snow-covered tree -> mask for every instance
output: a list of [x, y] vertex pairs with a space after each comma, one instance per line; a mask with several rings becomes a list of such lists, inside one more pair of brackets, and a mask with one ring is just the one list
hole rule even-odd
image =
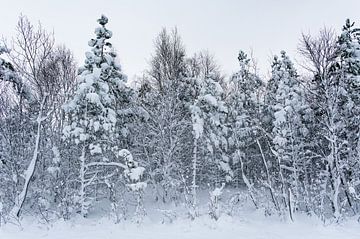
[[231, 180], [233, 173], [230, 167], [229, 159], [225, 153], [227, 149], [227, 143], [226, 139], [227, 129], [225, 126], [225, 121], [227, 109], [223, 100], [223, 90], [219, 83], [217, 82], [209, 76], [204, 79], [199, 79], [198, 83], [200, 86], [199, 94], [192, 105], [190, 105], [190, 109], [193, 127], [193, 134], [194, 138], [193, 143], [192, 172], [192, 206], [196, 211], [196, 204], [197, 196], [196, 191], [198, 186], [198, 165], [199, 163], [208, 165], [206, 172], [215, 172], [209, 165], [214, 165], [219, 168], [214, 170], [221, 170], [226, 173], [226, 177], [223, 180], [219, 179], [218, 183]]
[[[302, 141], [302, 136], [304, 129], [302, 122], [300, 113], [304, 104], [301, 87], [298, 79], [298, 75], [291, 61], [283, 50], [279, 59], [276, 55], [272, 65], [272, 76], [269, 82], [273, 91], [268, 92], [268, 98], [267, 105], [271, 110], [273, 120], [272, 125], [272, 151], [276, 159], [277, 163], [282, 205], [293, 221], [294, 205], [295, 200], [300, 196], [300, 185], [299, 178], [301, 162], [304, 149]], [[294, 203], [292, 199], [295, 197]]]
[[143, 195], [144, 191], [147, 186], [147, 183], [142, 181], [143, 176], [145, 169], [144, 167], [139, 166], [138, 162], [134, 161], [132, 154], [127, 150], [123, 149], [119, 151], [119, 156], [123, 158], [125, 162], [125, 168], [124, 172], [127, 183], [128, 188], [135, 194], [136, 200], [135, 217], [135, 221], [138, 223], [142, 222], [143, 218], [146, 214], [143, 202]]
[[[35, 28], [26, 17], [21, 16], [16, 27], [16, 36], [9, 42], [3, 41], [4, 46], [0, 46], [0, 54], [4, 54], [7, 60], [0, 58], [0, 84], [7, 89], [6, 94], [2, 97], [0, 105], [6, 106], [2, 112], [0, 135], [1, 143], [0, 153], [4, 167], [0, 170], [4, 182], [8, 185], [5, 191], [7, 195], [4, 199], [4, 212], [15, 218], [19, 217], [24, 206], [31, 206], [38, 210], [41, 199], [46, 199], [52, 206], [58, 202], [55, 198], [54, 189], [47, 180], [48, 178], [44, 171], [50, 164], [47, 155], [51, 148], [53, 143], [58, 142], [60, 137], [59, 132], [61, 127], [55, 122], [62, 122], [61, 117], [55, 117], [55, 110], [61, 114], [61, 104], [58, 100], [66, 97], [57, 90], [66, 84], [71, 87], [71, 77], [74, 67], [70, 52], [65, 47], [60, 53], [60, 48], [53, 48], [53, 40], [52, 35], [46, 32], [40, 25]], [[49, 198], [44, 192], [48, 192]]]
[[307, 101], [310, 106], [309, 116], [311, 117], [306, 126], [310, 131], [308, 142], [307, 158], [315, 159], [305, 168], [311, 178], [306, 181], [314, 180], [316, 184], [309, 184], [310, 200], [315, 204], [314, 211], [323, 218], [334, 217], [337, 221], [346, 213], [355, 213], [356, 191], [353, 176], [353, 167], [356, 163], [358, 139], [358, 89], [359, 61], [358, 55], [359, 49], [359, 30], [354, 28], [354, 24], [347, 20], [340, 37], [336, 39], [333, 35], [323, 31], [318, 41], [305, 36], [303, 41], [304, 49], [303, 54], [308, 58], [312, 65], [314, 78], [309, 87], [309, 97]]
[[331, 149], [328, 159], [328, 166], [332, 179], [334, 188], [332, 193], [334, 210], [334, 217], [339, 218], [342, 213], [341, 210], [346, 201], [346, 206], [353, 211], [356, 207], [355, 203], [359, 203], [356, 199], [356, 191], [359, 192], [359, 187], [356, 182], [359, 174], [356, 173], [358, 167], [354, 168], [352, 165], [357, 165], [359, 155], [360, 135], [360, 127], [359, 129], [360, 118], [360, 29], [354, 27], [354, 23], [347, 19], [342, 32], [337, 41], [337, 60], [331, 67], [330, 72], [334, 97], [331, 114], [333, 116], [328, 122], [330, 133], [330, 141]]
[[185, 50], [183, 44], [179, 35], [175, 28], [170, 35], [164, 28], [155, 41], [155, 52], [150, 61], [150, 69], [144, 78], [138, 94], [137, 102], [142, 115], [136, 129], [136, 134], [134, 134], [135, 150], [134, 155], [144, 160], [154, 193], [155, 199], [163, 202], [176, 201], [180, 200], [180, 193], [182, 186], [182, 178], [186, 173], [185, 171], [191, 158], [191, 153], [188, 149], [191, 145], [191, 120], [189, 111], [187, 105], [193, 99], [195, 92], [190, 86], [192, 82], [184, 76], [185, 56]]
[[243, 51], [240, 51], [238, 58], [240, 67], [239, 71], [232, 76], [230, 80], [229, 90], [229, 94], [226, 100], [228, 108], [228, 113], [227, 122], [229, 130], [228, 140], [229, 144], [229, 154], [232, 159], [235, 166], [239, 166], [240, 172], [238, 170], [236, 177], [240, 177], [247, 187], [253, 202], [256, 205], [254, 193], [254, 188], [253, 183], [249, 177], [250, 172], [247, 172], [245, 168], [250, 167], [255, 167], [251, 159], [257, 150], [256, 142], [259, 138], [260, 132], [259, 128], [260, 124], [259, 118], [260, 106], [259, 94], [263, 84], [261, 80], [251, 69], [251, 61]]
[[86, 215], [88, 209], [91, 202], [88, 188], [98, 183], [99, 178], [104, 177], [99, 171], [98, 166], [105, 165], [109, 162], [115, 162], [117, 150], [122, 146], [117, 144], [125, 129], [124, 125], [121, 125], [123, 115], [121, 113], [124, 108], [124, 104], [128, 104], [130, 100], [131, 91], [126, 85], [126, 81], [127, 77], [121, 72], [121, 67], [116, 61], [116, 54], [108, 40], [112, 37], [112, 32], [105, 27], [108, 22], [108, 18], [102, 15], [98, 22], [101, 25], [95, 29], [96, 38], [89, 41], [88, 45], [92, 48], [91, 52], [86, 52], [86, 58], [84, 67], [80, 67], [78, 80], [77, 89], [72, 99], [63, 106], [68, 116], [68, 122], [63, 131], [64, 137], [69, 139], [81, 148], [81, 154], [79, 158], [80, 169], [79, 176], [80, 184], [79, 201], [82, 215]]

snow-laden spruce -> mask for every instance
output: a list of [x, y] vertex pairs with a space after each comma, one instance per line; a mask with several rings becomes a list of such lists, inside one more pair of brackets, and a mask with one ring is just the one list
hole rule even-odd
[[260, 134], [259, 125], [260, 125], [259, 112], [260, 105], [259, 98], [259, 91], [263, 84], [261, 80], [251, 69], [251, 61], [243, 51], [240, 51], [238, 56], [239, 66], [240, 70], [232, 76], [229, 83], [230, 92], [226, 100], [228, 109], [227, 124], [230, 129], [229, 131], [228, 138], [229, 148], [228, 153], [232, 159], [235, 168], [238, 164], [241, 170], [236, 172], [245, 184], [249, 192], [251, 199], [257, 208], [257, 203], [255, 197], [254, 187], [247, 173], [244, 169], [248, 165], [253, 165], [250, 158], [254, 153], [254, 147], [252, 147], [258, 139]]
[[[75, 143], [80, 150], [79, 162], [80, 166], [79, 171], [79, 177], [80, 185], [78, 202], [79, 202], [81, 214], [86, 215], [91, 204], [94, 198], [92, 191], [94, 186], [105, 180], [109, 182], [113, 176], [106, 167], [117, 167], [125, 170], [124, 173], [131, 176], [137, 173], [136, 177], [132, 177], [132, 190], [137, 191], [145, 186], [136, 186], [143, 172], [143, 168], [129, 169], [125, 162], [120, 162], [128, 157], [123, 155], [123, 151], [118, 152], [121, 146], [118, 143], [122, 141], [121, 137], [125, 137], [126, 126], [123, 124], [125, 115], [123, 113], [125, 107], [132, 99], [132, 92], [126, 84], [127, 78], [121, 71], [121, 66], [117, 63], [116, 54], [111, 44], [108, 40], [112, 37], [112, 32], [105, 27], [108, 22], [108, 18], [102, 15], [98, 22], [101, 25], [95, 29], [96, 38], [89, 41], [88, 45], [92, 47], [91, 52], [86, 52], [86, 56], [85, 65], [79, 69], [79, 74], [76, 92], [71, 100], [64, 105], [64, 109], [67, 114], [68, 121], [63, 131], [64, 138], [68, 139]], [[106, 183], [109, 188], [113, 187], [116, 182]]]
[[[197, 214], [196, 210], [197, 206], [197, 179], [198, 165], [200, 161], [198, 157], [205, 161], [201, 162], [210, 163], [212, 162], [227, 174], [226, 181], [230, 181], [233, 174], [229, 165], [229, 158], [223, 153], [227, 150], [226, 133], [226, 128], [224, 124], [227, 108], [223, 100], [223, 90], [220, 84], [214, 80], [210, 75], [202, 79], [197, 80], [199, 87], [198, 95], [194, 102], [190, 107], [194, 138], [193, 143], [192, 172], [192, 209], [189, 213], [193, 219]], [[199, 152], [197, 148], [206, 149]]]
[[[299, 206], [296, 201], [300, 199], [300, 192], [302, 191], [299, 174], [300, 174], [299, 165], [302, 163], [299, 157], [304, 150], [303, 145], [299, 139], [303, 138], [302, 131], [303, 127], [300, 112], [304, 104], [301, 86], [298, 79], [298, 75], [291, 61], [283, 50], [280, 57], [275, 56], [272, 66], [272, 75], [270, 80], [267, 95], [267, 107], [271, 107], [272, 129], [271, 135], [272, 139], [272, 152], [275, 156], [279, 172], [278, 171], [281, 196], [280, 197], [282, 213], [288, 215], [292, 221], [295, 209]], [[292, 181], [286, 181], [289, 177]]]

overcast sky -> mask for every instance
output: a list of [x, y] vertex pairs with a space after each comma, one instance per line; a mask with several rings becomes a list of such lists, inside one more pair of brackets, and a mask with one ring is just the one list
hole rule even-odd
[[360, 0], [254, 0], [250, 1], [234, 0], [126, 0], [63, 0], [59, 1], [41, 0], [0, 0], [1, 11], [0, 28], [0, 34], [6, 37], [12, 36], [19, 14], [23, 14], [27, 16], [34, 22], [40, 21], [47, 30], [54, 30], [57, 43], [63, 43], [73, 51], [79, 63], [83, 62], [85, 51], [89, 50], [87, 44], [88, 40], [94, 36], [94, 29], [97, 25], [96, 20], [101, 14], [105, 14], [109, 19], [108, 28], [114, 32], [112, 42], [118, 51], [124, 72], [131, 78], [136, 74], [140, 74], [148, 65], [148, 61], [153, 51], [153, 43], [154, 39], [163, 26], [169, 28], [177, 26], [185, 44], [188, 56], [202, 49], [207, 49], [214, 54], [225, 73], [230, 74], [237, 70], [237, 54], [240, 48], [248, 52], [252, 49], [264, 74], [268, 69], [271, 56], [278, 53], [282, 49], [288, 52], [291, 57], [296, 57], [296, 51], [301, 33], [316, 33], [322, 27], [326, 25], [340, 31], [341, 27], [347, 18], [357, 22], [360, 27]]

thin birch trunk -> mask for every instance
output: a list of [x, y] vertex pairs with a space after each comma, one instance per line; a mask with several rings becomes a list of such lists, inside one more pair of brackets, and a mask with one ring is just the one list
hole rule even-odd
[[42, 122], [47, 118], [42, 116], [43, 110], [47, 96], [44, 96], [40, 106], [40, 110], [37, 119], [37, 133], [35, 141], [35, 147], [33, 152], [33, 156], [27, 169], [24, 174], [25, 176], [25, 182], [21, 191], [17, 196], [15, 199], [15, 204], [10, 212], [10, 216], [12, 217], [19, 218], [20, 214], [22, 208], [28, 193], [30, 182], [34, 174], [38, 158], [38, 155], [41, 132], [41, 128]]

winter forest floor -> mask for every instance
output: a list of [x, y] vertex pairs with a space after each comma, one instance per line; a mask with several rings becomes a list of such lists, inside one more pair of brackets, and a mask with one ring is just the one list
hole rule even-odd
[[[140, 225], [137, 224], [130, 219], [116, 224], [107, 216], [100, 215], [107, 210], [105, 206], [103, 209], [93, 213], [87, 218], [75, 217], [68, 221], [55, 220], [50, 223], [41, 222], [29, 217], [25, 217], [21, 222], [21, 226], [8, 223], [0, 227], [0, 239], [97, 239], [117, 239], [121, 238], [142, 239], [229, 239], [345, 239], [360, 239], [360, 223], [355, 219], [348, 219], [339, 223], [324, 223], [317, 218], [304, 215], [296, 214], [294, 222], [283, 220], [276, 216], [271, 216], [265, 217], [263, 210], [256, 210], [246, 202], [238, 207], [234, 212], [234, 216], [230, 217], [226, 213], [222, 213], [221, 217], [216, 221], [210, 218], [206, 211], [208, 207], [205, 201], [200, 201], [199, 217], [192, 221], [186, 217], [186, 210], [181, 206], [175, 206], [159, 204], [145, 205], [147, 209], [147, 215]], [[169, 217], [164, 216], [164, 210], [178, 216], [173, 218], [173, 222], [170, 222]]]
[[19, 230], [18, 227], [8, 225], [0, 229], [0, 239], [38, 239], [42, 238], [61, 239], [111, 239], [120, 238], [143, 239], [173, 239], [177, 238], [186, 239], [217, 239], [221, 238], [272, 239], [360, 239], [360, 228], [358, 222], [347, 222], [341, 225], [332, 225], [324, 226], [321, 222], [307, 218], [299, 220], [293, 223], [282, 222], [273, 218], [266, 218], [253, 215], [250, 217], [232, 218], [224, 216], [217, 221], [210, 220], [208, 217], [203, 216], [194, 221], [186, 219], [178, 219], [171, 224], [164, 224], [152, 222], [145, 222], [141, 225], [137, 225], [133, 223], [122, 223], [116, 224], [106, 219], [98, 220], [90, 219], [67, 222], [58, 222], [50, 226], [27, 222], [23, 224], [23, 229]]

